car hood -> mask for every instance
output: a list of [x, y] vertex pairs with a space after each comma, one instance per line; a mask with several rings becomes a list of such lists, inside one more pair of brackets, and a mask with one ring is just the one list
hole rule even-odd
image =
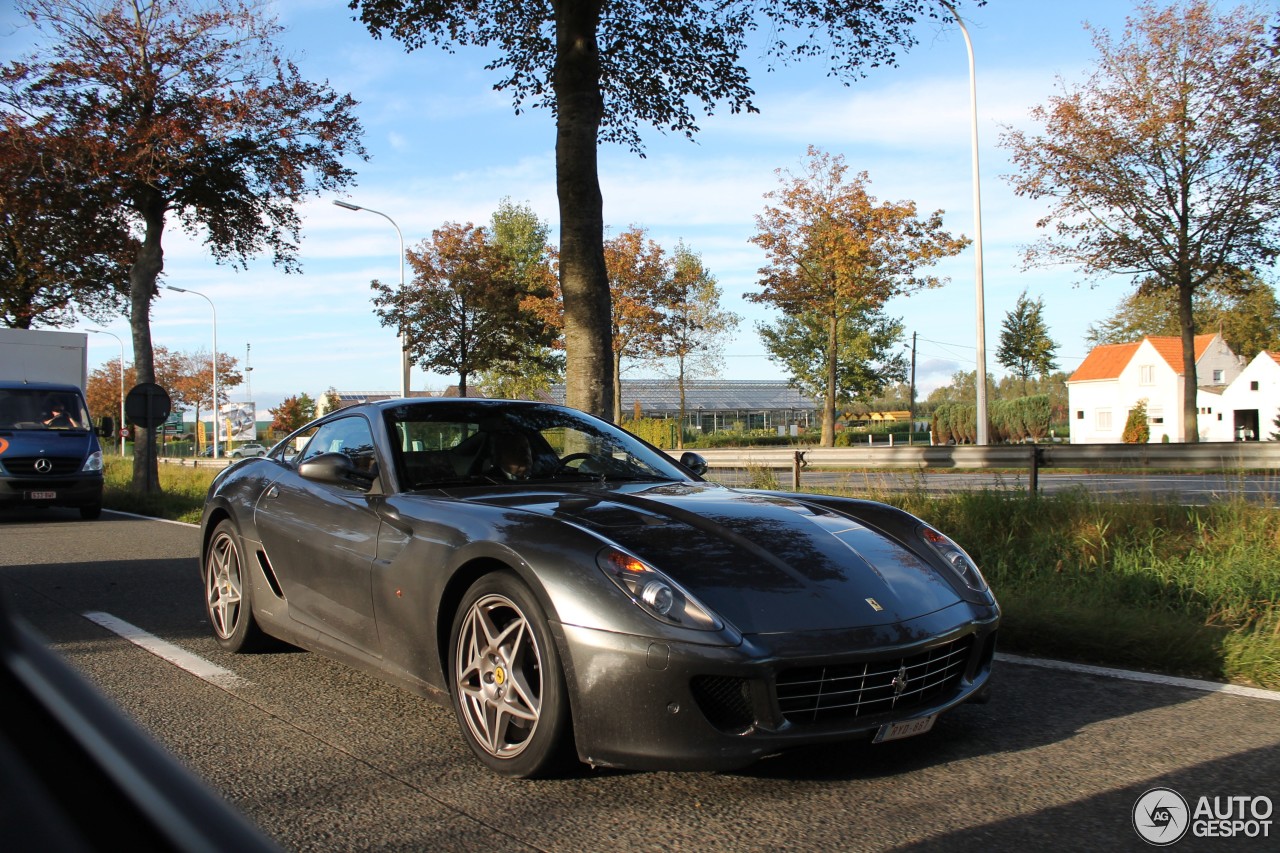
[[615, 543], [663, 571], [744, 633], [829, 630], [901, 623], [961, 602], [955, 590], [924, 560], [898, 542], [848, 516], [793, 499], [733, 490], [709, 484], [666, 483], [659, 485], [605, 487], [479, 495], [469, 499], [534, 512], [583, 527]]
[[14, 457], [45, 455], [49, 456], [86, 455], [92, 442], [93, 435], [90, 431], [81, 429], [47, 429], [35, 430], [23, 429], [21, 430], [0, 430], [0, 462], [5, 456]]

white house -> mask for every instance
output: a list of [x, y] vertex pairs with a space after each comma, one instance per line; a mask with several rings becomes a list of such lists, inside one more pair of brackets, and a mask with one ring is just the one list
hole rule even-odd
[[1280, 411], [1280, 353], [1263, 351], [1255, 357], [1218, 397], [1216, 403], [1202, 395], [1199, 422], [1201, 439], [1209, 441], [1254, 440], [1271, 440], [1272, 434], [1279, 431], [1274, 422]]
[[[1072, 443], [1120, 443], [1129, 411], [1145, 400], [1151, 442], [1180, 441], [1183, 433], [1182, 345], [1179, 337], [1147, 336], [1139, 342], [1099, 346], [1091, 352], [1067, 381]], [[1202, 440], [1216, 440], [1206, 437], [1204, 430], [1217, 422], [1212, 414], [1206, 415], [1205, 410], [1222, 411], [1222, 394], [1244, 368], [1243, 362], [1218, 334], [1196, 336], [1194, 343], [1198, 384], [1197, 406], [1200, 413], [1197, 424]]]

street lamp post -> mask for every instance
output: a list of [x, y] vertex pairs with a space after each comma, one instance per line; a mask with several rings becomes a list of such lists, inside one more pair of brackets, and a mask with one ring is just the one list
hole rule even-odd
[[165, 288], [171, 291], [196, 295], [206, 300], [209, 304], [213, 313], [213, 343], [212, 366], [212, 398], [213, 420], [213, 458], [220, 458], [219, 436], [218, 383], [217, 360], [217, 321], [216, 308], [210, 298], [206, 295], [197, 291], [180, 288], [175, 286], [165, 285]]
[[120, 348], [120, 403], [119, 422], [116, 427], [120, 438], [120, 454], [122, 459], [125, 455], [125, 357], [123, 340], [117, 335], [104, 330], [94, 329], [85, 329], [90, 333], [107, 335], [116, 339]]
[[975, 378], [977, 419], [976, 445], [988, 445], [985, 332], [983, 267], [983, 251], [979, 165], [977, 97], [974, 51], [968, 31], [954, 6], [946, 0], [938, 0], [953, 16], [963, 35], [968, 55], [970, 87], [971, 141], [975, 230], [976, 341], [976, 374]]
[[409, 357], [403, 322], [403, 303], [405, 280], [405, 259], [404, 242], [401, 230], [394, 220], [385, 213], [342, 200], [333, 200], [333, 204], [342, 208], [353, 211], [364, 211], [379, 215], [391, 223], [398, 236], [400, 248], [399, 256], [400, 266], [399, 292], [401, 300], [401, 309], [402, 319], [398, 333], [398, 338], [401, 354], [401, 364], [400, 397], [409, 397], [411, 363]]

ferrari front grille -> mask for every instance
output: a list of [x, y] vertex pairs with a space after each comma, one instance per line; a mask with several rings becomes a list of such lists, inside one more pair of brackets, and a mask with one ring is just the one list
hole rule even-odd
[[913, 655], [844, 665], [795, 668], [780, 672], [776, 683], [777, 697], [782, 714], [788, 721], [796, 724], [835, 721], [891, 712], [900, 712], [926, 705], [955, 690], [961, 681], [970, 656], [974, 636], [967, 636]]

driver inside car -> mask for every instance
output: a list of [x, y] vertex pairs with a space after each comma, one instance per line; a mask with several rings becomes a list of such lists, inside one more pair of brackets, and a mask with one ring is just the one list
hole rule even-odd
[[521, 433], [508, 432], [494, 434], [492, 438], [493, 444], [492, 457], [495, 470], [507, 479], [522, 480], [529, 478], [533, 462], [531, 446], [527, 437]]

